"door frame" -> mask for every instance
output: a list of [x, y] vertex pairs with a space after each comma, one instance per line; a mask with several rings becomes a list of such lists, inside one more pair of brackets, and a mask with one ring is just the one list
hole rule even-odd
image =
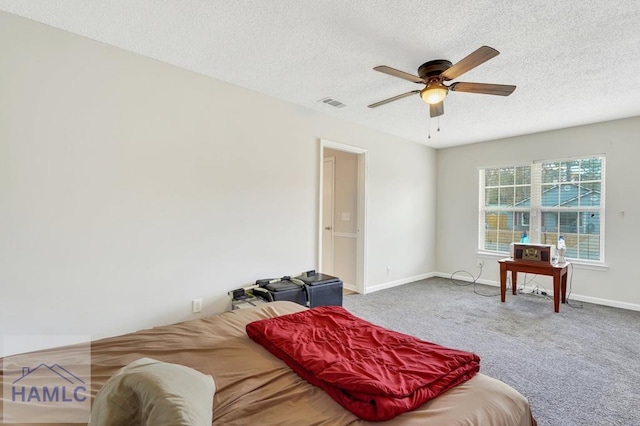
[[[323, 157], [321, 175], [322, 181], [321, 186], [322, 212], [320, 217], [321, 223], [321, 243], [319, 248], [322, 249], [319, 266], [319, 270], [333, 275], [334, 267], [334, 261], [335, 239], [334, 235], [335, 229], [334, 218], [335, 212], [334, 208], [335, 204], [335, 156]], [[324, 205], [325, 199], [325, 189], [324, 175], [326, 163], [330, 163], [332, 168], [331, 185], [331, 214], [330, 223], [331, 245], [329, 253], [325, 253], [325, 249], [324, 245], [325, 239], [325, 225], [326, 221], [324, 217], [325, 213]], [[326, 261], [324, 254], [329, 254], [331, 257], [329, 262]], [[323, 266], [328, 263], [330, 264], [330, 268], [325, 271]]]
[[332, 141], [325, 139], [320, 139], [318, 167], [319, 171], [318, 188], [318, 218], [317, 222], [318, 248], [317, 252], [318, 258], [317, 262], [318, 268], [322, 265], [322, 226], [323, 202], [322, 198], [324, 147], [354, 154], [357, 154], [358, 161], [357, 180], [357, 227], [356, 236], [357, 241], [356, 245], [357, 249], [356, 260], [356, 291], [362, 294], [366, 294], [366, 273], [367, 267], [366, 238], [367, 234], [366, 230], [367, 214], [367, 196], [366, 192], [368, 175], [367, 170], [367, 150], [362, 148]]

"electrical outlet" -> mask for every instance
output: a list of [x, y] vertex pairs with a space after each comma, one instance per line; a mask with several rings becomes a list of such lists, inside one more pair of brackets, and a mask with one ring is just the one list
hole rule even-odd
[[198, 313], [202, 311], [202, 299], [193, 299], [192, 302], [192, 313]]
[[484, 261], [479, 259], [477, 261], [477, 267], [479, 268], [483, 268], [484, 264]]
[[391, 269], [391, 267], [389, 266], [386, 267], [386, 272], [387, 276], [390, 275]]

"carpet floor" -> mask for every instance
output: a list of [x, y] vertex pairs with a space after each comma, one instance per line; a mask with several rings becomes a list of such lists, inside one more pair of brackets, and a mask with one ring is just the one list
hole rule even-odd
[[446, 346], [474, 352], [481, 357], [481, 372], [505, 382], [527, 397], [539, 426], [607, 425], [640, 426], [640, 312], [570, 301], [570, 305], [560, 304], [560, 313], [553, 313], [553, 300], [546, 296], [521, 294], [514, 296], [508, 293], [506, 303], [500, 303], [499, 288], [482, 285], [457, 285], [447, 278], [431, 278], [365, 295], [353, 294], [345, 296], [343, 304], [350, 312], [378, 325]]

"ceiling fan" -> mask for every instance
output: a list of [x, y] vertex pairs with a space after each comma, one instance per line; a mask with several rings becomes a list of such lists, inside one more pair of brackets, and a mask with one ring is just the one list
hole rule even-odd
[[430, 117], [438, 117], [444, 113], [443, 101], [449, 91], [453, 91], [504, 96], [509, 96], [517, 87], [513, 85], [461, 82], [455, 82], [447, 86], [443, 82], [452, 80], [478, 66], [499, 54], [497, 50], [487, 46], [482, 46], [455, 64], [443, 59], [428, 61], [419, 67], [417, 76], [383, 65], [372, 68], [380, 72], [426, 86], [422, 89], [408, 92], [368, 105], [369, 108], [374, 108], [418, 93], [424, 101], [430, 105]]

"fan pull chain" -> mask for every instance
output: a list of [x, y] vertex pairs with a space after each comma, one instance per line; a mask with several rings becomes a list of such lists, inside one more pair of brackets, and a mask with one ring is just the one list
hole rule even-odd
[[[431, 117], [429, 117], [428, 122], [428, 139], [431, 139]], [[437, 132], [440, 132], [440, 117], [438, 117], [437, 120]]]

